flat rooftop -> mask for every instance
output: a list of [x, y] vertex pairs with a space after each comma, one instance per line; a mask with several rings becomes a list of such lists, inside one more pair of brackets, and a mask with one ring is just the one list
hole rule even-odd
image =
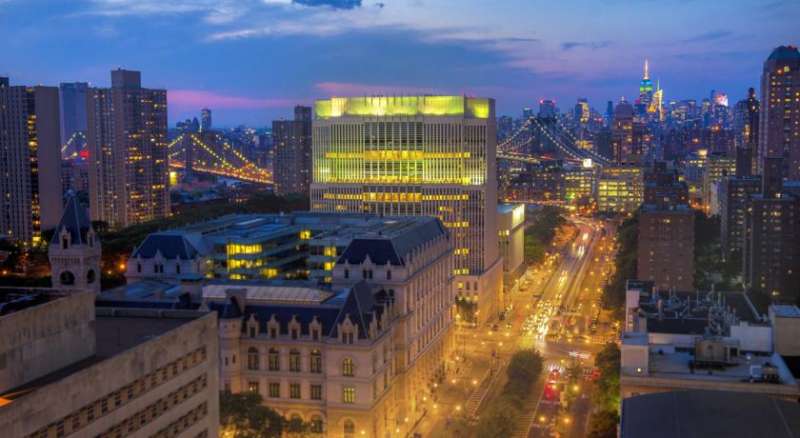
[[204, 315], [197, 312], [185, 311], [174, 311], [172, 316], [166, 316], [162, 313], [137, 309], [103, 309], [98, 311], [95, 321], [96, 354], [86, 358], [27, 383], [0, 394], [0, 407], [43, 387], [86, 369], [104, 360], [155, 338], [169, 331], [198, 318]]
[[[780, 356], [776, 354], [769, 356], [752, 355], [748, 357], [739, 357], [739, 361], [735, 365], [717, 369], [710, 370], [703, 368], [695, 368], [694, 372], [690, 371], [689, 363], [695, 358], [691, 353], [680, 351], [672, 353], [658, 354], [651, 353], [649, 357], [649, 373], [648, 377], [725, 382], [732, 383], [743, 383], [750, 379], [750, 366], [763, 366], [769, 364], [776, 367], [781, 381], [780, 385], [789, 385], [797, 387], [797, 383], [791, 372]], [[761, 383], [752, 384], [780, 386], [779, 384]]]
[[319, 304], [325, 301], [333, 295], [331, 291], [316, 287], [297, 285], [278, 285], [259, 283], [246, 284], [236, 283], [221, 283], [213, 283], [203, 287], [203, 300], [222, 301], [226, 299], [227, 291], [242, 291], [248, 303], [293, 304]]
[[771, 307], [775, 315], [775, 316], [785, 318], [800, 318], [800, 307], [793, 305], [772, 305]]
[[6, 315], [22, 310], [30, 308], [61, 298], [63, 295], [52, 293], [52, 289], [28, 288], [0, 288], [0, 317]]

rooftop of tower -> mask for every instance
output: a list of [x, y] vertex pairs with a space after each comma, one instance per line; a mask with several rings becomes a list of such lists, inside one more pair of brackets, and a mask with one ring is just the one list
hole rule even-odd
[[780, 46], [774, 49], [768, 58], [768, 60], [800, 60], [800, 52], [796, 46]]
[[351, 117], [416, 116], [439, 116], [462, 117], [485, 119], [490, 118], [493, 108], [493, 99], [487, 98], [476, 98], [463, 96], [427, 95], [415, 96], [370, 96], [348, 97], [333, 97], [316, 101], [314, 107], [314, 115], [316, 119], [326, 119], [347, 116]]

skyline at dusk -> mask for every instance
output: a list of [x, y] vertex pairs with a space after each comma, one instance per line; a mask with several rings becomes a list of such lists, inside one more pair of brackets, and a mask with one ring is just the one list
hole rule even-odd
[[112, 0], [80, 1], [56, 4], [43, 1], [0, 0], [0, 38], [6, 42], [6, 58], [15, 61], [0, 65], [0, 73], [18, 84], [84, 81], [107, 87], [109, 70], [118, 67], [141, 70], [145, 86], [168, 89], [170, 126], [207, 106], [214, 110], [215, 122], [223, 126], [242, 124], [265, 126], [274, 118], [291, 117], [291, 107], [333, 95], [414, 94], [463, 94], [496, 98], [498, 114], [518, 115], [523, 106], [531, 106], [541, 98], [556, 99], [562, 111], [573, 106], [578, 97], [587, 97], [594, 108], [603, 111], [606, 100], [635, 99], [644, 59], [649, 58], [652, 79], [664, 88], [664, 99], [703, 99], [713, 88], [728, 93], [732, 102], [744, 98], [748, 87], [757, 87], [763, 59], [778, 45], [797, 43], [793, 18], [800, 14], [800, 4], [789, 1], [735, 1], [721, 9], [714, 4], [696, 1], [636, 1], [568, 2], [558, 5], [541, 2], [508, 1], [490, 8], [482, 2], [424, 1], [297, 0], [229, 1], [184, 0], [171, 2]]

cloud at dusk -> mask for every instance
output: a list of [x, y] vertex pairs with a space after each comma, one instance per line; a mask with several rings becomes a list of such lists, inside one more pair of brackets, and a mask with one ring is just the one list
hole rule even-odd
[[799, 44], [795, 17], [800, 16], [800, 2], [782, 1], [768, 8], [759, 0], [730, 0], [723, 9], [714, 2], [694, 2], [687, 8], [684, 0], [636, 1], [607, 0], [588, 10], [585, 1], [570, 0], [554, 3], [507, 0], [497, 4], [487, 2], [395, 0], [78, 0], [67, 2], [0, 0], [0, 39], [5, 43], [0, 75], [9, 75], [15, 83], [54, 84], [64, 81], [88, 81], [102, 86], [108, 83], [108, 70], [119, 67], [141, 70], [144, 86], [169, 89], [171, 123], [195, 115], [205, 105], [215, 110], [215, 123], [266, 125], [272, 119], [291, 116], [291, 107], [331, 95], [435, 93], [480, 93], [496, 98], [498, 114], [519, 114], [523, 106], [534, 106], [542, 98], [556, 99], [564, 110], [585, 96], [594, 108], [604, 108], [606, 101], [637, 94], [643, 59], [650, 58], [651, 74], [665, 89], [665, 100], [706, 97], [711, 89], [725, 90], [735, 100], [744, 96], [748, 87], [757, 85], [762, 63], [776, 45]]

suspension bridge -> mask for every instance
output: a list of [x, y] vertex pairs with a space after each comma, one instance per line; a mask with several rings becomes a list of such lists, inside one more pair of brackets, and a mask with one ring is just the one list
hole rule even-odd
[[545, 155], [533, 154], [529, 153], [530, 146], [535, 142], [546, 138], [560, 155], [569, 160], [581, 161], [589, 159], [596, 165], [607, 166], [612, 164], [610, 159], [590, 149], [586, 149], [579, 146], [579, 141], [568, 127], [567, 128], [559, 118], [541, 118], [533, 116], [529, 118], [515, 131], [505, 139], [497, 144], [497, 160], [505, 160], [536, 164], [544, 159]]
[[[219, 134], [212, 131], [203, 133], [189, 132], [182, 133], [168, 144], [170, 168], [183, 169], [261, 184], [270, 184], [274, 181], [271, 172], [258, 166], [246, 157]], [[575, 135], [557, 118], [541, 119], [537, 117], [531, 117], [509, 136], [497, 144], [497, 159], [532, 164], [537, 164], [544, 160], [552, 159], [551, 154], [533, 154], [529, 152], [533, 143], [547, 141], [558, 155], [568, 160], [581, 162], [590, 159], [594, 165], [607, 166], [612, 163], [608, 158], [590, 149], [581, 148]]]
[[184, 132], [174, 139], [168, 144], [170, 168], [189, 170], [196, 172], [226, 177], [243, 181], [261, 184], [271, 184], [273, 180], [271, 172], [255, 164], [220, 135], [214, 132], [197, 133], [191, 132]]

